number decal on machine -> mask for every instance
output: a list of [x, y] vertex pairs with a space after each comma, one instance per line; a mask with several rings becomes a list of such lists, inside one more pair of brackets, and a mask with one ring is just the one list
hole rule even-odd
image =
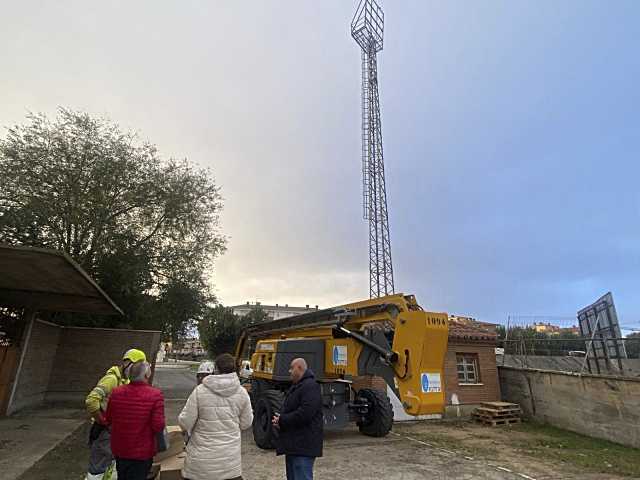
[[423, 393], [441, 393], [441, 376], [439, 372], [435, 372], [433, 373], [422, 373], [421, 381], [422, 389]]
[[333, 354], [332, 356], [333, 364], [337, 366], [346, 366], [348, 357], [347, 354], [347, 345], [335, 345], [333, 348]]

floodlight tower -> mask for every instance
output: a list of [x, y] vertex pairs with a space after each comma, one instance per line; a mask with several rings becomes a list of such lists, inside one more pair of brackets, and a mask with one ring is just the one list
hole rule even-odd
[[370, 280], [370, 297], [374, 298], [394, 293], [394, 285], [389, 228], [382, 139], [381, 119], [377, 73], [377, 54], [383, 47], [384, 12], [376, 0], [361, 0], [351, 23], [351, 35], [361, 48], [362, 67], [362, 155], [363, 193], [363, 218], [369, 222], [369, 258]]

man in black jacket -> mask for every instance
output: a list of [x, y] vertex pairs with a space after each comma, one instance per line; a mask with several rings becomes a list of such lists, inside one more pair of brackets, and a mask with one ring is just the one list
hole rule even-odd
[[285, 396], [282, 413], [273, 417], [273, 424], [280, 432], [276, 450], [277, 455], [285, 454], [287, 480], [313, 480], [313, 465], [316, 457], [322, 457], [323, 437], [323, 425], [322, 402], [320, 385], [316, 381], [313, 372], [307, 368], [306, 360], [297, 357], [291, 362], [290, 373], [293, 384]]

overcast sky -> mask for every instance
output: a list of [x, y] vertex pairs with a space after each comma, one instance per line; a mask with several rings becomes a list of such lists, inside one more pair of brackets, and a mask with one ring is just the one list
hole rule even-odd
[[[393, 257], [397, 290], [416, 294], [424, 308], [503, 322], [509, 314], [569, 316], [611, 289], [623, 324], [640, 326], [640, 192], [640, 54], [640, 1], [385, 1], [385, 48], [379, 55], [379, 74]], [[251, 301], [329, 306], [368, 296], [367, 226], [361, 215], [360, 142], [360, 53], [348, 30], [356, 0], [43, 2], [0, 0], [0, 126], [23, 122], [28, 111], [54, 114], [58, 105], [106, 116], [156, 144], [164, 156], [184, 157], [212, 169], [225, 199], [222, 229], [229, 237], [229, 251], [217, 261], [212, 276], [219, 299], [226, 305]]]

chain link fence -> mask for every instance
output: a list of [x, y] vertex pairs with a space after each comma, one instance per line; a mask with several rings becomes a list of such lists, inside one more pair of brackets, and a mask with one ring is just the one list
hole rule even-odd
[[[506, 339], [498, 340], [498, 365], [566, 371], [581, 373], [616, 375], [640, 377], [640, 337], [624, 338], [569, 338], [569, 336], [555, 338], [551, 336], [544, 338], [540, 338], [533, 335], [523, 335], [517, 336], [512, 334]], [[614, 345], [623, 345], [620, 355], [610, 355]]]

